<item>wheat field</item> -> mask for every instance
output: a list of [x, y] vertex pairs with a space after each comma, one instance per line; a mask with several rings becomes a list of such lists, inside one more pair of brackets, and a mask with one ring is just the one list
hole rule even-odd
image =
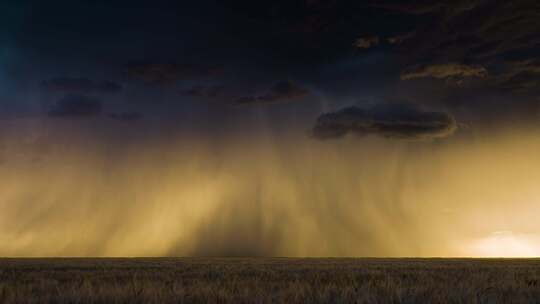
[[85, 259], [69, 258], [65, 259], [0, 259], [0, 303], [234, 303], [540, 303], [540, 260], [532, 259], [385, 259], [315, 258], [311, 259], [271, 258], [151, 258]]

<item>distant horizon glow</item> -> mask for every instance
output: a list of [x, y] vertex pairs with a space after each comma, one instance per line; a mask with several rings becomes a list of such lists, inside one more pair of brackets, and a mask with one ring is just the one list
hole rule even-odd
[[505, 231], [501, 232], [495, 232], [484, 238], [471, 242], [470, 246], [464, 247], [464, 254], [470, 253], [470, 257], [510, 258], [531, 258], [540, 256], [540, 236], [536, 235], [515, 235], [510, 231]]

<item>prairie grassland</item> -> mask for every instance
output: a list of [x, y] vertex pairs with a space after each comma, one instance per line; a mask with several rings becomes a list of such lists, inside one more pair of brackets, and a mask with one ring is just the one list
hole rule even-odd
[[309, 259], [269, 258], [254, 259], [238, 258], [128, 258], [122, 259], [0, 259], [0, 303], [249, 303], [540, 303], [540, 260], [530, 259], [355, 259], [341, 258]]

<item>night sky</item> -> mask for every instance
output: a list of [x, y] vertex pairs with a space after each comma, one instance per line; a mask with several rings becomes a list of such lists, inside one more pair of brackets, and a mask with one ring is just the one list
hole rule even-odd
[[377, 1], [304, 0], [300, 1], [83, 1], [2, 1], [0, 5], [0, 209], [0, 255], [21, 256], [245, 255], [326, 256], [457, 256], [540, 255], [540, 226], [529, 216], [539, 209], [540, 119], [540, 4], [537, 0]]

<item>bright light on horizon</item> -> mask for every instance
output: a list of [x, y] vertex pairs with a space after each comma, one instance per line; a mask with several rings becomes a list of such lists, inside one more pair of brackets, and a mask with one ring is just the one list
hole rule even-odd
[[540, 256], [540, 238], [534, 235], [526, 234], [516, 234], [511, 231], [497, 231], [484, 238], [473, 241], [465, 250], [473, 257], [507, 258], [528, 258]]

